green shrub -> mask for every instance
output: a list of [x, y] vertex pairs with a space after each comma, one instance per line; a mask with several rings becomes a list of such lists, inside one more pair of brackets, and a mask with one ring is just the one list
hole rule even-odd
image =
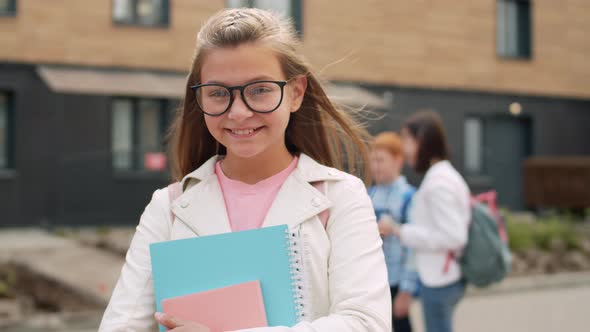
[[555, 240], [562, 240], [568, 250], [578, 249], [580, 240], [578, 235], [575, 230], [574, 222], [569, 216], [563, 216], [553, 215], [537, 219], [537, 222], [524, 222], [516, 220], [510, 214], [506, 214], [507, 230], [511, 249], [518, 252], [532, 248], [536, 248], [548, 251], [551, 249], [551, 243]]
[[514, 251], [523, 251], [535, 247], [535, 238], [534, 233], [532, 229], [532, 225], [520, 222], [516, 222], [511, 219], [507, 218], [507, 230], [510, 248]]
[[0, 272], [0, 297], [10, 297], [13, 291], [14, 286], [16, 283], [16, 273], [14, 269], [8, 266], [2, 266]]

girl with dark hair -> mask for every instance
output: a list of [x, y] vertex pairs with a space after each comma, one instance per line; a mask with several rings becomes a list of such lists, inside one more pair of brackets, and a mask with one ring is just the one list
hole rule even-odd
[[412, 223], [401, 225], [393, 231], [398, 236], [403, 244], [413, 249], [416, 255], [416, 266], [422, 285], [420, 295], [422, 303], [427, 332], [452, 332], [452, 318], [455, 307], [464, 295], [465, 285], [459, 264], [454, 258], [466, 244], [470, 217], [470, 191], [464, 179], [450, 163], [448, 146], [442, 122], [437, 113], [430, 111], [417, 113], [407, 120], [402, 130], [403, 147], [407, 162], [417, 172], [424, 175], [422, 183], [414, 196], [410, 215]]

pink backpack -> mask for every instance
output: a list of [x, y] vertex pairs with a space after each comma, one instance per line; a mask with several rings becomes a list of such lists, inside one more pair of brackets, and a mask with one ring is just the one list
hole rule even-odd
[[[171, 207], [172, 202], [182, 194], [180, 182], [176, 182], [168, 185], [169, 201]], [[325, 209], [327, 210], [322, 211], [318, 216], [324, 228], [327, 229], [327, 222], [329, 218], [330, 214], [329, 209]], [[311, 183], [315, 188], [322, 193], [325, 193], [325, 186], [326, 188], [325, 182], [317, 182]], [[170, 212], [172, 222], [174, 222], [174, 214], [171, 208]]]

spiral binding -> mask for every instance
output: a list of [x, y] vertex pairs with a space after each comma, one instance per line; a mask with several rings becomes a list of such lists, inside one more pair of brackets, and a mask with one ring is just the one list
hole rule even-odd
[[291, 279], [291, 284], [293, 291], [294, 302], [296, 309], [297, 321], [299, 322], [304, 320], [309, 317], [308, 307], [305, 301], [306, 286], [303, 267], [304, 267], [303, 261], [304, 255], [304, 246], [298, 234], [292, 231], [286, 230], [286, 237], [289, 248]]

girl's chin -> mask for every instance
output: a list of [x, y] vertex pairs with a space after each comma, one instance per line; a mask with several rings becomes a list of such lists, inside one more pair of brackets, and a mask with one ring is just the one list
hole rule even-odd
[[255, 158], [262, 153], [257, 149], [241, 149], [237, 148], [239, 149], [229, 149], [228, 151], [228, 155], [242, 159], [251, 159]]

